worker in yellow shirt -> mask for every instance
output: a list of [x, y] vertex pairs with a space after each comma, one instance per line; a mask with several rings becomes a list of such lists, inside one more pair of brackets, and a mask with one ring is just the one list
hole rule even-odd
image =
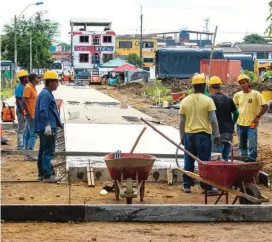
[[[215, 138], [214, 142], [217, 147], [220, 143], [220, 135], [215, 111], [216, 109], [214, 102], [211, 98], [205, 95], [204, 94], [206, 87], [206, 80], [204, 75], [200, 74], [195, 74], [192, 79], [192, 82], [194, 90], [194, 93], [188, 96], [181, 101], [180, 108], [180, 133], [181, 143], [184, 145], [185, 149], [194, 155], [199, 157], [200, 160], [207, 161], [211, 161], [212, 139], [212, 132]], [[186, 194], [191, 192], [191, 186], [195, 184], [192, 179], [183, 173], [183, 190]], [[185, 154], [184, 157], [184, 170], [194, 172], [194, 164], [195, 160], [190, 157], [189, 155]], [[207, 185], [205, 188], [207, 188], [207, 192], [210, 193], [218, 192], [212, 187]]]
[[[235, 94], [233, 99], [235, 104], [238, 108], [239, 112], [239, 117], [237, 123], [237, 132], [239, 139], [239, 146], [241, 154], [244, 157], [250, 162], [255, 162], [257, 158], [257, 128], [259, 121], [260, 117], [268, 110], [268, 106], [262, 95], [258, 91], [252, 90], [250, 84], [250, 80], [248, 76], [242, 73], [237, 80], [238, 83], [243, 90]], [[248, 153], [248, 147], [249, 149], [249, 156]]]

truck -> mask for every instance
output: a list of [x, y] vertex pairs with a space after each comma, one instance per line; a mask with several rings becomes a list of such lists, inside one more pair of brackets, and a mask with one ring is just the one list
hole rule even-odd
[[[159, 49], [156, 53], [156, 79], [164, 79], [179, 78], [186, 79], [191, 77], [195, 73], [200, 73], [200, 61], [206, 59], [210, 59], [211, 50], [203, 49], [178, 49]], [[223, 50], [214, 50], [213, 55], [213, 59], [224, 59]]]
[[61, 79], [61, 77], [62, 73], [64, 73], [64, 75], [68, 76], [70, 71], [71, 74], [73, 72], [73, 68], [71, 67], [69, 62], [61, 61], [54, 61], [51, 67], [51, 68], [54, 72], [55, 70]]

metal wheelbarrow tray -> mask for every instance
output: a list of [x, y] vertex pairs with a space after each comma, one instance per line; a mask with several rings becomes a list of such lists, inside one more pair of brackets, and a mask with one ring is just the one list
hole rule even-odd
[[[132, 198], [136, 198], [140, 190], [140, 200], [143, 201], [144, 197], [145, 181], [148, 177], [150, 173], [154, 163], [156, 159], [156, 157], [147, 154], [131, 153], [122, 153], [120, 158], [115, 158], [115, 153], [110, 153], [104, 157], [105, 162], [109, 171], [111, 177], [114, 181], [115, 189], [115, 197], [117, 201], [121, 198], [126, 198], [127, 205], [132, 203]], [[126, 181], [126, 188], [123, 192], [123, 182]], [[133, 190], [133, 181], [136, 181], [135, 190]]]

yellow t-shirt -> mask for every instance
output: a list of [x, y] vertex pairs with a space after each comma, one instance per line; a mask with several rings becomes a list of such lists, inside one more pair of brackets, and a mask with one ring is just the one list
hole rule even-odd
[[[30, 83], [29, 84], [28, 83], [24, 89], [23, 96], [24, 97], [28, 98], [28, 103], [31, 115], [34, 116], [35, 112], [36, 101], [37, 97], [37, 92], [35, 87]], [[24, 109], [24, 114], [27, 114], [25, 110]]]
[[258, 109], [262, 106], [266, 104], [266, 102], [262, 95], [257, 91], [253, 90], [252, 91], [248, 93], [243, 93], [245, 92], [241, 91], [235, 94], [233, 100], [236, 106], [238, 106], [239, 112], [239, 117], [237, 123], [242, 126], [250, 126], [250, 125], [256, 117], [258, 114]]
[[180, 114], [184, 114], [186, 119], [185, 124], [185, 133], [194, 133], [205, 132], [209, 134], [212, 134], [212, 129], [209, 117], [209, 112], [211, 111], [215, 111], [216, 109], [215, 105], [212, 99], [202, 94], [192, 94], [187, 97], [181, 101], [180, 108]]

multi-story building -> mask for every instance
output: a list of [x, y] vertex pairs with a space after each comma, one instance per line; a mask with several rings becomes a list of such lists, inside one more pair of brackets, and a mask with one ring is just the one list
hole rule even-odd
[[[71, 64], [76, 72], [96, 69], [102, 64], [107, 62], [113, 58], [115, 53], [115, 33], [111, 29], [111, 22], [106, 22], [82, 20], [71, 20], [70, 24], [71, 26], [71, 47], [72, 45], [71, 54]], [[93, 30], [98, 27], [104, 27], [102, 31]]]
[[[137, 54], [140, 58], [140, 38], [138, 37], [124, 37], [118, 36], [116, 39], [116, 57], [118, 57], [122, 59], [127, 59], [129, 54]], [[157, 40], [152, 38], [143, 38], [142, 47], [143, 68], [147, 70], [149, 70], [151, 66], [153, 66], [155, 62], [155, 53], [157, 49]]]

